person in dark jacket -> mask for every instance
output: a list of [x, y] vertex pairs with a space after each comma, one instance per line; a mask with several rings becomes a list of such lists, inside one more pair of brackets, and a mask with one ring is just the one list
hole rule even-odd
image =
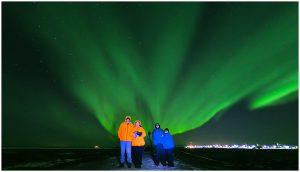
[[164, 151], [164, 161], [168, 163], [166, 164], [170, 167], [174, 167], [174, 159], [172, 153], [175, 146], [174, 143], [172, 136], [169, 132], [169, 130], [167, 127], [164, 131], [164, 134], [162, 140]]
[[163, 148], [162, 139], [164, 132], [160, 127], [160, 124], [156, 122], [154, 130], [152, 132], [152, 138], [154, 146], [155, 151], [154, 156], [154, 162], [156, 166], [158, 166], [160, 161], [163, 166], [165, 166], [166, 165], [164, 159], [164, 152]]

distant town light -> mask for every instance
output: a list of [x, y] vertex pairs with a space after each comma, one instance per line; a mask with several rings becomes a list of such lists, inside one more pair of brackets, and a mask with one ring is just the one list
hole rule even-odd
[[242, 145], [232, 144], [234, 145], [222, 145], [218, 144], [210, 145], [192, 145], [190, 141], [190, 143], [187, 147], [186, 145], [185, 148], [192, 149], [212, 148], [225, 149], [298, 149], [298, 146], [285, 145], [277, 143], [273, 145], [264, 145], [260, 146], [259, 144], [251, 145], [244, 144]]

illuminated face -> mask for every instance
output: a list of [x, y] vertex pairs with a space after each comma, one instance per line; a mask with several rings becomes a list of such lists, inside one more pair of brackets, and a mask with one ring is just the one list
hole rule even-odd
[[130, 119], [128, 117], [126, 120], [127, 125], [129, 122], [130, 124]]
[[164, 131], [166, 134], [170, 132], [167, 130]]
[[135, 124], [136, 126], [140, 126], [140, 122], [136, 122]]
[[154, 126], [157, 128], [159, 128], [159, 125]]

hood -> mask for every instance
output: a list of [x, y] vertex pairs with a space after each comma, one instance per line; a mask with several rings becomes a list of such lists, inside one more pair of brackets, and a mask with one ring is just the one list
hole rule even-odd
[[127, 115], [125, 118], [125, 122], [128, 117], [131, 121], [131, 116]]
[[139, 122], [141, 127], [142, 125], [142, 124], [140, 120], [135, 120], [134, 124], [135, 126], [136, 122]]

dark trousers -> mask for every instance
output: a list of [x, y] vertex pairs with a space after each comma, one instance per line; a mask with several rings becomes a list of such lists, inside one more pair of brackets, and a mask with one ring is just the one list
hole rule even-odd
[[174, 165], [174, 159], [172, 154], [173, 150], [173, 148], [169, 149], [164, 149], [165, 153], [165, 161], [169, 164], [167, 165], [173, 167]]
[[133, 146], [132, 149], [132, 160], [136, 168], [137, 167], [141, 167], [142, 162], [142, 158], [144, 149], [144, 146]]
[[155, 165], [159, 165], [159, 163], [160, 161], [162, 165], [166, 165], [164, 159], [165, 159], [164, 156], [165, 156], [164, 153], [163, 145], [162, 144], [158, 144], [154, 146], [155, 150], [154, 161]]

